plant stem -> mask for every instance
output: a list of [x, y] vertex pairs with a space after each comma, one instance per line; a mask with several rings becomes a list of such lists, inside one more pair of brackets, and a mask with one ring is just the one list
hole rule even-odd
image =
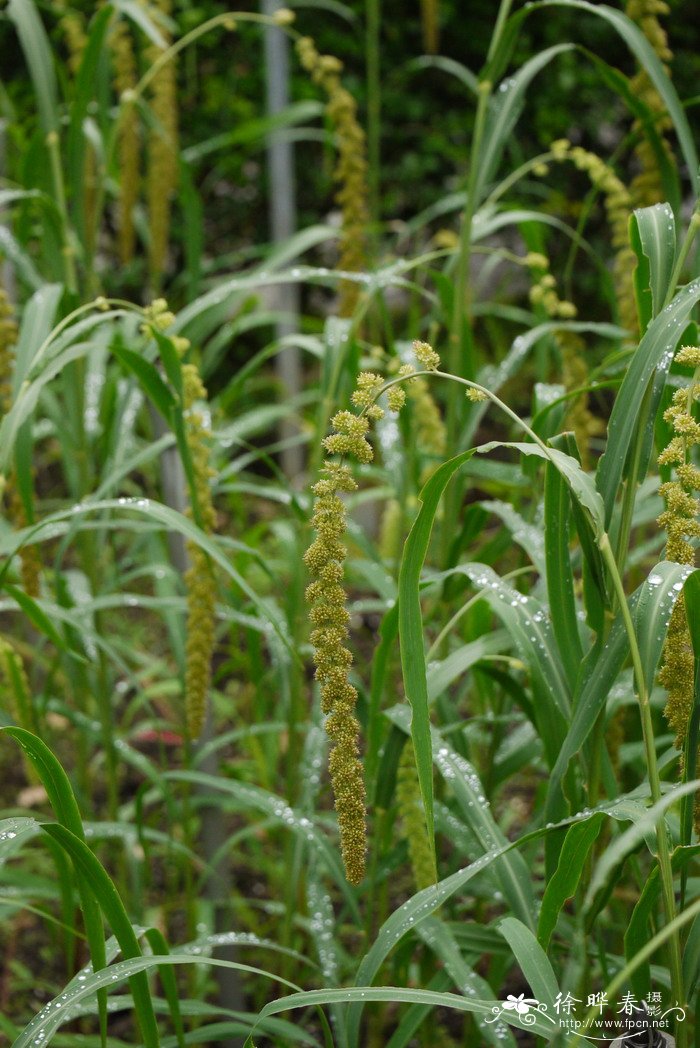
[[367, 89], [367, 133], [369, 209], [372, 241], [376, 241], [376, 232], [380, 216], [380, 159], [381, 137], [381, 75], [379, 42], [381, 21], [381, 0], [366, 0], [366, 67]]
[[46, 144], [48, 149], [57, 207], [61, 217], [62, 237], [63, 242], [62, 249], [64, 276], [67, 289], [73, 295], [77, 293], [77, 282], [73, 247], [70, 242], [68, 213], [60, 154], [59, 137], [57, 131], [50, 131], [46, 138]]
[[[648, 770], [651, 800], [653, 805], [661, 799], [661, 790], [650, 701], [634, 626], [618, 568], [608, 536], [605, 532], [598, 544], [614, 587], [629, 642], [640, 710], [644, 746]], [[661, 880], [664, 910], [667, 924], [671, 923], [676, 915], [675, 897], [670, 853], [665, 818], [661, 817], [656, 827], [659, 871]], [[670, 966], [672, 989], [678, 1003], [682, 1004], [684, 996], [679, 932], [675, 929], [669, 941]], [[686, 1042], [684, 1030], [678, 1029], [678, 1048], [684, 1048]]]
[[691, 248], [696, 235], [700, 227], [700, 203], [691, 216], [684, 240], [679, 251], [663, 304], [662, 309], [669, 305], [673, 298], [682, 274], [683, 267]]
[[[474, 219], [479, 202], [481, 163], [481, 150], [489, 107], [494, 86], [490, 79], [483, 79], [479, 81], [477, 106], [470, 150], [465, 209], [463, 214], [454, 290], [454, 297], [450, 330], [448, 358], [450, 370], [457, 376], [465, 372], [470, 378], [474, 372], [470, 323], [471, 296], [469, 287]], [[447, 408], [447, 446], [457, 449], [461, 405], [456, 390], [450, 392]], [[501, 0], [487, 58], [487, 67], [496, 53], [513, 0]], [[452, 484], [446, 493], [445, 522], [453, 521], [456, 517], [460, 493], [458, 484]], [[444, 545], [449, 556], [450, 543], [446, 541]]]

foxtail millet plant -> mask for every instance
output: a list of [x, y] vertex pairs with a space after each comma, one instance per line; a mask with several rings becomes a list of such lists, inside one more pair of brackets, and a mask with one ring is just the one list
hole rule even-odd
[[[18, 328], [14, 316], [14, 312], [4, 289], [0, 287], [0, 419], [9, 412], [12, 405], [12, 376], [14, 368], [14, 349], [18, 336]], [[35, 598], [39, 597], [41, 564], [38, 546], [26, 543], [19, 551], [20, 567], [23, 587], [28, 596]], [[9, 518], [17, 529], [21, 529], [29, 523], [26, 510], [17, 485], [16, 471], [12, 470], [5, 480], [3, 489], [0, 495], [4, 494]]]
[[[673, 437], [659, 456], [660, 465], [673, 467], [676, 477], [661, 485], [660, 492], [667, 506], [657, 522], [667, 533], [666, 559], [680, 564], [695, 565], [695, 549], [689, 539], [700, 538], [700, 502], [694, 493], [700, 490], [700, 471], [691, 463], [691, 449], [700, 444], [700, 425], [693, 416], [693, 405], [700, 397], [700, 347], [683, 347], [674, 358], [678, 364], [694, 367], [695, 371], [689, 385], [680, 387], [674, 392], [671, 405], [665, 410], [664, 417], [673, 430]], [[674, 607], [668, 628], [659, 680], [668, 693], [665, 715], [674, 733], [677, 748], [683, 753], [694, 700], [694, 656], [687, 619], [684, 595], [681, 594]]]
[[[559, 297], [556, 279], [550, 271], [549, 261], [545, 254], [530, 252], [523, 259], [535, 279], [529, 293], [530, 300], [534, 306], [539, 306], [549, 318], [572, 320], [577, 317], [577, 309], [574, 303]], [[588, 378], [585, 342], [578, 333], [566, 328], [557, 328], [553, 333], [553, 339], [561, 355], [562, 381], [568, 392], [584, 388]], [[601, 434], [605, 426], [590, 412], [588, 395], [585, 390], [572, 400], [567, 415], [567, 424], [574, 433], [583, 464], [588, 465], [590, 438]]]
[[[188, 612], [186, 629], [185, 718], [188, 733], [194, 740], [201, 734], [206, 718], [211, 675], [211, 663], [215, 642], [215, 627], [216, 581], [210, 559], [197, 543], [191, 541], [187, 544], [190, 566], [185, 575]], [[206, 407], [207, 394], [197, 365], [191, 361], [182, 364], [182, 405], [185, 427], [185, 437], [192, 467], [193, 481], [190, 515], [206, 533], [213, 533], [216, 526], [216, 513], [213, 503], [210, 479], [216, 474], [210, 463], [210, 448], [211, 434]], [[166, 332], [175, 319], [164, 299], [156, 299], [146, 310], [146, 330], [150, 327], [161, 332]], [[190, 349], [190, 341], [180, 336], [169, 336], [177, 352], [182, 358]]]
[[575, 146], [567, 139], [560, 139], [553, 142], [550, 148], [555, 162], [571, 161], [577, 169], [586, 174], [594, 187], [602, 193], [610, 234], [611, 243], [616, 252], [613, 273], [621, 321], [632, 333], [638, 330], [638, 322], [633, 280], [636, 263], [636, 257], [630, 245], [628, 228], [629, 220], [634, 205], [630, 192], [608, 164], [596, 154], [579, 146]]
[[[302, 66], [311, 76], [312, 80], [322, 88], [327, 97], [326, 111], [329, 121], [335, 132], [338, 156], [333, 176], [338, 186], [335, 199], [341, 209], [341, 228], [338, 267], [341, 271], [360, 272], [365, 269], [367, 260], [368, 194], [366, 148], [366, 137], [357, 117], [357, 105], [354, 98], [341, 82], [342, 62], [332, 55], [320, 55], [311, 37], [302, 37], [297, 42], [296, 47]], [[338, 314], [343, 317], [353, 316], [360, 296], [360, 284], [354, 281], [341, 281]]]
[[[149, 247], [149, 274], [152, 288], [156, 290], [160, 288], [166, 266], [169, 241], [172, 200], [178, 181], [178, 125], [177, 66], [173, 57], [162, 65], [150, 83], [150, 107], [154, 125], [148, 132], [147, 200], [150, 242]], [[146, 61], [150, 64], [156, 63], [163, 53], [162, 49], [150, 41], [145, 52]], [[171, 0], [156, 0], [157, 9], [166, 17], [171, 13]], [[160, 24], [159, 29], [168, 45], [170, 41], [169, 35]]]
[[133, 219], [133, 211], [138, 199], [139, 190], [140, 144], [138, 112], [130, 94], [136, 86], [138, 73], [132, 33], [126, 18], [121, 16], [112, 27], [109, 40], [112, 57], [114, 87], [124, 107], [119, 119], [117, 148], [119, 169], [119, 187], [117, 229], [118, 254], [121, 264], [127, 264], [133, 257], [135, 245], [135, 231]]
[[396, 783], [396, 802], [400, 823], [401, 835], [407, 844], [412, 871], [417, 890], [421, 890], [438, 881], [433, 851], [427, 834], [424, 809], [417, 775], [414, 749], [412, 741], [409, 737], [404, 745], [398, 765]]
[[[664, 188], [657, 155], [639, 120], [633, 124], [633, 131], [640, 136], [634, 151], [640, 169], [630, 184], [630, 194], [635, 207], [646, 207], [664, 200]], [[670, 15], [670, 9], [665, 0], [628, 0], [625, 10], [628, 17], [638, 25], [653, 48], [667, 73], [673, 54], [668, 44], [668, 36], [659, 20], [659, 15]], [[641, 68], [630, 82], [630, 89], [652, 112], [660, 146], [670, 163], [673, 163], [672, 151], [664, 134], [674, 126], [663, 101], [645, 69]]]
[[[371, 462], [375, 454], [367, 438], [371, 420], [382, 418], [383, 408], [375, 401], [385, 385], [382, 377], [372, 372], [361, 372], [351, 399], [360, 414], [345, 410], [337, 412], [330, 421], [334, 432], [322, 441], [328, 458], [323, 468], [323, 477], [312, 488], [315, 498], [312, 525], [317, 535], [305, 554], [305, 563], [314, 579], [306, 589], [317, 680], [321, 686], [321, 709], [326, 716], [325, 729], [332, 743], [329, 766], [337, 814], [343, 860], [349, 883], [359, 884], [365, 874], [366, 850], [366, 814], [363, 769], [359, 756], [359, 723], [355, 714], [357, 691], [348, 678], [353, 655], [346, 646], [349, 618], [343, 581], [347, 549], [341, 541], [346, 529], [346, 509], [341, 495], [357, 490], [357, 483], [344, 459], [348, 457], [364, 464]], [[405, 392], [393, 386], [386, 392], [389, 409], [397, 412], [404, 404]], [[337, 455], [340, 462], [331, 461]]]
[[[195, 739], [201, 734], [206, 718], [208, 693], [211, 681], [211, 663], [215, 642], [215, 624], [216, 582], [212, 565], [208, 556], [195, 542], [189, 542], [188, 547], [190, 567], [185, 576], [188, 604], [185, 693], [186, 699], [186, 721], [190, 736]], [[210, 429], [201, 405], [206, 402], [207, 393], [196, 365], [190, 362], [183, 365], [183, 405], [186, 421], [186, 436], [193, 467], [197, 506], [197, 521], [206, 532], [211, 533], [216, 529], [216, 515], [211, 494], [211, 479], [216, 473], [210, 465]]]

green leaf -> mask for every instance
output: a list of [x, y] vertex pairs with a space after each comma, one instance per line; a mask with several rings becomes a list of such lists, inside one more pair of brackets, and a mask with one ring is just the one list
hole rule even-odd
[[604, 519], [603, 504], [593, 482], [575, 458], [555, 448], [543, 447], [535, 443], [492, 441], [475, 449], [480, 454], [487, 453], [496, 448], [510, 448], [518, 451], [522, 454], [535, 456], [544, 459], [553, 465], [562, 476], [587, 519], [594, 535], [598, 538], [604, 533]]
[[408, 62], [405, 67], [406, 72], [411, 73], [415, 70], [436, 69], [454, 77], [474, 95], [478, 96], [478, 78], [462, 63], [446, 56], [434, 55], [423, 55]]
[[700, 916], [696, 916], [690, 928], [683, 953], [683, 977], [689, 1001], [695, 993], [700, 975]]
[[530, 1013], [527, 1017], [530, 1021], [526, 1022], [514, 1011], [503, 1011], [500, 1007], [500, 1002], [493, 1000], [480, 1000], [451, 993], [395, 987], [371, 987], [362, 985], [346, 989], [316, 990], [301, 992], [269, 1002], [260, 1013], [263, 1017], [313, 1005], [336, 1003], [367, 1003], [378, 1002], [401, 1003], [416, 1003], [429, 1005], [431, 1009], [446, 1008], [477, 1015], [494, 1023], [501, 1020], [515, 1027], [543, 1037], [550, 1041], [559, 1030], [558, 1024], [555, 1030], [553, 1018], [546, 1022], [539, 1014]]
[[135, 375], [147, 395], [163, 417], [169, 422], [175, 405], [174, 397], [160, 376], [155, 366], [145, 359], [142, 355], [117, 344], [113, 342], [112, 351], [117, 359], [123, 364], [126, 369]]
[[[570, 763], [582, 750], [592, 730], [625, 661], [629, 654], [629, 643], [622, 616], [618, 613], [605, 643], [592, 648], [584, 660], [573, 702], [573, 714], [563, 743], [550, 777], [545, 805], [545, 817], [550, 820], [560, 818], [567, 809], [562, 789]], [[638, 591], [629, 600], [630, 609], [634, 611], [639, 595]]]
[[297, 986], [276, 974], [241, 963], [183, 953], [176, 953], [165, 956], [140, 956], [119, 962], [101, 970], [91, 973], [85, 970], [69, 984], [60, 996], [49, 1002], [30, 1022], [12, 1044], [12, 1048], [31, 1048], [38, 1044], [45, 1046], [50, 1042], [60, 1026], [78, 1015], [83, 1014], [80, 1007], [82, 1002], [89, 1001], [107, 989], [114, 989], [119, 982], [127, 979], [132, 980], [164, 965], [202, 965], [236, 970], [276, 981], [295, 990]]
[[[108, 921], [126, 959], [141, 957], [142, 953], [132, 926], [115, 885], [99, 861], [84, 842], [64, 826], [47, 824], [41, 828], [63, 848], [71, 858], [76, 869], [85, 881]], [[145, 1048], [158, 1048], [160, 1041], [147, 978], [144, 973], [135, 973], [129, 979], [135, 1008], [144, 1042]]]
[[468, 564], [464, 570], [506, 628], [520, 656], [528, 666], [533, 680], [533, 690], [537, 697], [533, 707], [536, 726], [545, 747], [550, 764], [554, 764], [564, 739], [571, 709], [571, 692], [565, 671], [560, 659], [547, 610], [533, 597], [522, 594], [507, 583], [486, 564]]
[[479, 159], [479, 176], [476, 185], [476, 194], [475, 209], [481, 202], [484, 188], [495, 177], [503, 152], [516, 124], [525, 101], [527, 92], [534, 77], [551, 63], [557, 55], [573, 49], [575, 45], [569, 42], [552, 46], [538, 53], [524, 64], [513, 77], [501, 83], [491, 98]]
[[[0, 552], [11, 557], [25, 542], [36, 542], [62, 534], [67, 530], [66, 521], [73, 525], [78, 517], [115, 509], [120, 514], [126, 511], [133, 511], [162, 526], [167, 530], [181, 533], [187, 539], [196, 543], [249, 598], [265, 621], [269, 623], [287, 650], [298, 660], [298, 655], [291, 645], [285, 623], [270, 603], [262, 600], [233, 565], [223, 551], [222, 543], [206, 533], [184, 515], [166, 506], [148, 499], [122, 497], [118, 499], [99, 499], [79, 503], [68, 509], [50, 515], [33, 527], [0, 539]], [[234, 547], [254, 556], [254, 551], [237, 542]], [[128, 518], [123, 517], [123, 524], [128, 523]]]
[[3, 587], [22, 610], [35, 628], [49, 638], [59, 651], [67, 650], [67, 644], [58, 632], [49, 617], [38, 602], [29, 596], [20, 588], [5, 582]]
[[182, 362], [171, 339], [156, 329], [152, 329], [152, 335], [155, 339], [166, 374], [172, 386], [181, 399], [183, 395]]
[[669, 621], [676, 602], [684, 588], [684, 584], [693, 571], [691, 567], [667, 561], [662, 561], [654, 567], [640, 589], [639, 597], [634, 615], [635, 632], [637, 636], [647, 689], [651, 691], [653, 687]]
[[[417, 935], [433, 952], [445, 968], [455, 986], [464, 994], [475, 998], [488, 999], [493, 992], [486, 980], [476, 973], [463, 957], [459, 944], [448, 926], [440, 919], [431, 917], [420, 924], [417, 930]], [[481, 1036], [482, 1043], [491, 1045], [495, 1048], [506, 1045], [515, 1048], [515, 1040], [504, 1021], [487, 1022], [482, 1015], [476, 1014], [475, 1021]]]
[[372, 660], [369, 705], [366, 733], [365, 775], [368, 796], [373, 804], [376, 804], [377, 791], [379, 787], [380, 768], [381, 727], [383, 719], [381, 715], [381, 705], [388, 673], [391, 656], [395, 649], [398, 630], [398, 606], [396, 602], [384, 615], [379, 630], [379, 643], [374, 652]]
[[[495, 820], [481, 783], [474, 767], [446, 743], [445, 739], [436, 729], [432, 729], [434, 762], [459, 804], [465, 821], [484, 854], [489, 854], [508, 845], [508, 841]], [[535, 901], [532, 886], [531, 872], [520, 855], [507, 853], [502, 855], [494, 865], [494, 873], [498, 880], [500, 888], [512, 911], [526, 924], [534, 928]], [[389, 719], [405, 731], [409, 728], [406, 706], [398, 706], [387, 712]]]
[[147, 11], [137, 0], [111, 0], [111, 4], [130, 18], [156, 46], [163, 50], [167, 49], [168, 44], [152, 19], [148, 16]]
[[428, 693], [431, 701], [445, 692], [450, 685], [486, 656], [502, 652], [507, 645], [508, 633], [503, 630], [495, 630], [457, 648], [443, 660], [431, 662], [427, 672]]
[[[651, 871], [647, 878], [640, 897], [635, 906], [624, 936], [625, 957], [628, 962], [633, 960], [637, 954], [647, 943], [653, 932], [661, 891], [658, 866]], [[687, 848], [676, 848], [672, 855], [672, 866], [674, 874], [687, 869], [688, 865], [696, 860], [700, 849], [700, 845]], [[643, 963], [634, 971], [631, 981], [632, 988], [641, 1000], [650, 988], [650, 967], [648, 963]]]
[[530, 929], [514, 917], [508, 917], [499, 922], [498, 929], [510, 947], [523, 974], [532, 991], [533, 997], [551, 1007], [559, 994], [559, 986], [553, 969], [542, 947]]
[[587, 820], [573, 825], [568, 831], [561, 852], [557, 869], [547, 884], [543, 898], [539, 917], [537, 935], [541, 945], [546, 951], [560, 913], [566, 901], [575, 895], [588, 855], [600, 832], [605, 818], [601, 815], [597, 815]]
[[[492, 851], [433, 885], [418, 892], [389, 916], [379, 930], [371, 946], [360, 962], [354, 984], [359, 987], [370, 985], [390, 951], [395, 948], [402, 937], [437, 910], [455, 893], [462, 890], [473, 877], [477, 876], [507, 853], [532, 841], [591, 817], [598, 811], [617, 817], [627, 818], [631, 817], [632, 806], [623, 799], [617, 799], [600, 805], [595, 811], [589, 811], [563, 820], [556, 824], [543, 827], [531, 832], [501, 848]], [[352, 1005], [348, 1011], [348, 1041], [350, 1048], [358, 1048], [362, 1005], [362, 1001]], [[653, 816], [654, 812], [644, 810], [644, 817]]]
[[693, 308], [700, 299], [700, 280], [696, 280], [681, 290], [667, 307], [651, 322], [630, 363], [613, 406], [608, 426], [608, 438], [605, 452], [599, 461], [597, 473], [597, 485], [605, 505], [605, 521], [609, 523], [619, 488], [626, 471], [628, 455], [638, 429], [653, 426], [654, 414], [650, 408], [640, 417], [639, 406], [640, 392], [646, 388], [657, 370], [665, 374], [670, 366], [672, 356]]
[[545, 472], [544, 530], [547, 588], [552, 626], [562, 664], [566, 672], [569, 687], [573, 692], [583, 657], [583, 651], [579, 631], [573, 574], [569, 549], [570, 511], [570, 494], [562, 476], [551, 463], [546, 465]]
[[24, 308], [18, 341], [14, 351], [16, 363], [12, 377], [13, 397], [17, 396], [17, 391], [29, 372], [34, 354], [43, 343], [53, 328], [57, 312], [64, 289], [61, 284], [46, 284], [34, 293]]
[[77, 188], [71, 202], [77, 212], [76, 221], [77, 228], [83, 238], [85, 237], [85, 204], [86, 194], [78, 190], [84, 183], [85, 146], [86, 140], [84, 126], [91, 100], [94, 98], [98, 69], [103, 52], [103, 46], [106, 34], [113, 12], [111, 5], [107, 5], [96, 13], [90, 24], [86, 45], [84, 49], [75, 83], [75, 90], [69, 109], [70, 118], [67, 143], [67, 160], [68, 184]]
[[[685, 782], [697, 776], [698, 752], [700, 745], [700, 573], [694, 571], [686, 578], [683, 588], [686, 621], [690, 635], [694, 656], [694, 675], [693, 698], [684, 746], [683, 781]], [[692, 838], [696, 798], [689, 796], [683, 799], [681, 810], [681, 843], [688, 845]], [[681, 886], [681, 898], [685, 899], [687, 874], [683, 871]]]
[[673, 212], [669, 204], [661, 203], [650, 207], [635, 210], [630, 220], [631, 241], [638, 260], [635, 282], [641, 331], [645, 331], [651, 320], [659, 314], [668, 294], [677, 251], [675, 221]]
[[474, 451], [468, 451], [448, 461], [438, 468], [423, 488], [420, 497], [422, 505], [405, 543], [399, 574], [399, 631], [401, 660], [405, 692], [412, 711], [411, 731], [420, 788], [425, 814], [427, 832], [435, 859], [431, 735], [422, 616], [420, 597], [420, 575], [426, 556], [436, 512], [443, 492], [454, 473], [473, 456]]
[[360, 917], [357, 902], [347, 883], [337, 851], [331, 847], [325, 837], [309, 818], [288, 806], [279, 796], [259, 787], [197, 772], [175, 771], [166, 774], [164, 778], [196, 784], [214, 792], [227, 794], [244, 808], [263, 812], [277, 824], [298, 835], [299, 839], [312, 844], [320, 860], [325, 864], [343, 895], [346, 904], [356, 920]]
[[40, 831], [40, 824], [32, 818], [19, 817], [15, 818], [8, 818], [0, 820], [0, 867], [27, 842], [38, 835]]
[[676, 803], [684, 796], [692, 794], [700, 785], [700, 780], [694, 780], [677, 786], [650, 807], [642, 809], [630, 827], [612, 841], [600, 857], [593, 871], [584, 902], [584, 913], [596, 912], [598, 900], [617, 870], [630, 854], [646, 841], [650, 851], [655, 854], [657, 826], [669, 808]]
[[[84, 841], [84, 831], [81, 815], [69, 779], [60, 763], [44, 743], [29, 731], [19, 727], [0, 728], [1, 733], [13, 738], [27, 755], [36, 769], [60, 826], [80, 841]], [[99, 913], [99, 908], [94, 896], [88, 887], [80, 871], [76, 871], [76, 878], [81, 901], [92, 963], [95, 970], [103, 968], [106, 963], [104, 932]], [[106, 1028], [106, 999], [103, 993], [98, 995], [98, 1002], [101, 1032], [104, 1040]]]
[[[172, 965], [163, 964], [158, 967], [158, 973], [163, 987], [176, 1037], [178, 1048], [185, 1048], [185, 1036], [180, 1007], [178, 987]], [[170, 952], [165, 938], [160, 930], [152, 927], [146, 930], [144, 934], [154, 954], [167, 956]]]
[[550, 7], [568, 7], [583, 11], [602, 19], [612, 26], [630, 50], [649, 77], [660, 96], [673, 122], [682, 150], [695, 196], [700, 195], [700, 183], [698, 158], [693, 135], [683, 108], [673, 85], [665, 71], [662, 63], [644, 33], [622, 12], [603, 4], [595, 4], [582, 0], [541, 0], [527, 8], [528, 13]]
[[45, 135], [59, 131], [59, 121], [56, 80], [51, 49], [44, 27], [33, 0], [10, 0], [7, 10], [8, 17], [15, 25], [36, 94], [41, 124]]

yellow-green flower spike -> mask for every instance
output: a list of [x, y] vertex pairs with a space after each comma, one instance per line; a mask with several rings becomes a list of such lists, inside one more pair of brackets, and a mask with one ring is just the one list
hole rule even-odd
[[397, 772], [396, 791], [396, 799], [402, 834], [408, 845], [410, 861], [417, 890], [419, 890], [437, 882], [437, 873], [433, 853], [427, 833], [423, 806], [416, 768], [414, 750], [412, 742], [409, 738], [404, 745]]
[[[614, 273], [617, 299], [623, 325], [633, 332], [637, 330], [637, 316], [633, 280], [633, 276], [636, 265], [636, 257], [630, 245], [628, 230], [629, 217], [634, 207], [632, 195], [610, 167], [598, 155], [578, 146], [574, 146], [565, 138], [552, 143], [550, 147], [554, 160], [558, 162], [571, 161], [581, 171], [587, 175], [593, 185], [603, 194], [607, 218], [611, 233], [611, 242], [616, 251]], [[559, 316], [567, 316], [565, 311]]]
[[424, 370], [436, 371], [440, 366], [441, 361], [439, 356], [434, 350], [431, 345], [424, 341], [414, 340], [413, 345], [414, 354], [417, 360]]
[[[321, 478], [311, 487], [315, 497], [312, 521], [315, 537], [303, 558], [312, 578], [305, 593], [312, 628], [310, 639], [314, 649], [315, 677], [320, 686], [322, 711], [326, 716], [325, 728], [332, 744], [329, 760], [329, 769], [339, 827], [341, 850], [347, 878], [350, 883], [358, 885], [364, 876], [366, 859], [366, 814], [363, 770], [359, 755], [359, 724], [355, 715], [357, 691], [348, 678], [353, 656], [347, 646], [349, 616], [343, 582], [347, 550], [341, 541], [346, 531], [346, 511], [342, 495], [356, 491], [357, 484], [348, 465], [342, 460], [347, 456], [365, 464], [373, 460], [373, 449], [367, 438], [371, 418], [378, 417], [376, 399], [382, 391], [383, 379], [374, 372], [361, 372], [351, 401], [360, 411], [359, 415], [347, 410], [338, 411], [330, 421], [334, 432], [322, 441], [327, 455]], [[400, 397], [392, 399], [396, 411]], [[332, 456], [340, 456], [341, 461], [333, 461]]]
[[305, 554], [305, 563], [315, 579], [306, 589], [306, 600], [311, 605], [309, 614], [313, 627], [310, 640], [314, 646], [315, 676], [321, 687], [321, 708], [326, 715], [326, 731], [333, 744], [329, 760], [329, 765], [340, 834], [342, 856], [348, 880], [353, 884], [359, 884], [365, 873], [366, 834], [365, 790], [358, 743], [359, 725], [354, 714], [357, 692], [347, 677], [353, 656], [344, 643], [347, 638], [349, 615], [345, 607], [345, 592], [342, 585], [346, 549], [339, 541], [346, 529], [344, 504], [339, 494], [354, 490], [357, 486], [347, 466], [332, 464], [324, 470], [325, 477], [314, 485], [315, 502], [312, 523], [317, 537]]
[[[365, 135], [357, 116], [357, 106], [353, 97], [342, 85], [340, 76], [344, 65], [334, 56], [319, 54], [312, 39], [305, 36], [297, 41], [297, 52], [303, 67], [327, 95], [326, 113], [335, 130], [338, 147], [338, 158], [333, 177], [338, 187], [335, 199], [341, 210], [341, 229], [338, 268], [347, 272], [360, 272], [366, 267], [368, 212], [367, 165]], [[341, 317], [352, 317], [360, 296], [360, 283], [345, 279], [340, 285], [338, 312]]]
[[[176, 65], [173, 59], [162, 66], [151, 82], [150, 104], [155, 124], [149, 135], [148, 150], [147, 195], [150, 240], [149, 249], [149, 268], [152, 285], [156, 288], [160, 286], [166, 265], [170, 230], [171, 204], [178, 180], [178, 118]], [[149, 64], [156, 62], [162, 55], [162, 49], [150, 42], [146, 50], [146, 58]], [[171, 0], [155, 0], [159, 10], [167, 17], [171, 14]], [[160, 31], [169, 45], [169, 38], [161, 26]]]
[[[187, 625], [185, 680], [185, 720], [190, 737], [195, 739], [201, 734], [206, 718], [211, 680], [211, 663], [215, 642], [216, 581], [209, 557], [196, 542], [187, 542], [190, 566], [185, 575], [188, 614]], [[205, 533], [213, 533], [217, 524], [210, 482], [214, 472], [210, 464], [210, 431], [205, 409], [207, 393], [196, 365], [190, 362], [182, 365], [183, 396], [182, 403], [185, 425], [185, 434], [193, 469], [196, 504], [189, 512]], [[164, 299], [157, 299], [144, 310], [146, 321], [142, 329], [165, 330], [175, 320]], [[185, 338], [172, 339], [181, 356], [189, 350], [189, 342]]]
[[135, 247], [135, 233], [133, 221], [133, 213], [139, 195], [141, 142], [139, 136], [139, 122], [136, 107], [131, 97], [137, 81], [137, 66], [132, 37], [127, 19], [122, 17], [113, 26], [109, 39], [114, 71], [114, 86], [122, 104], [118, 127], [119, 197], [117, 226], [119, 258], [123, 265], [132, 260]]
[[[633, 132], [640, 138], [634, 151], [640, 169], [630, 185], [630, 193], [635, 207], [644, 207], [663, 201], [665, 194], [657, 153], [645, 133], [641, 121], [634, 121]], [[668, 37], [658, 18], [670, 13], [669, 5], [662, 0], [628, 0], [625, 10], [627, 16], [639, 26], [659, 58], [667, 73], [673, 55], [668, 45]], [[650, 110], [654, 117], [654, 127], [658, 135], [657, 141], [672, 164], [673, 158], [665, 133], [674, 127], [663, 101], [645, 69], [641, 68], [631, 80], [629, 86], [632, 93]]]
[[[692, 407], [700, 392], [700, 347], [683, 347], [676, 357], [677, 362], [694, 366], [696, 370], [689, 387], [677, 389], [664, 416], [675, 434], [659, 458], [659, 463], [676, 466], [676, 478], [661, 485], [660, 492], [667, 504], [657, 523], [667, 531], [666, 559], [677, 563], [692, 565], [695, 561], [695, 551], [690, 539], [700, 537], [700, 502], [693, 493], [700, 490], [700, 472], [689, 460], [691, 447], [700, 444], [700, 427], [692, 416]], [[686, 616], [685, 603], [682, 593], [674, 607], [668, 628], [659, 680], [668, 693], [665, 715], [676, 737], [676, 747], [683, 751], [693, 704], [694, 690], [694, 656]]]

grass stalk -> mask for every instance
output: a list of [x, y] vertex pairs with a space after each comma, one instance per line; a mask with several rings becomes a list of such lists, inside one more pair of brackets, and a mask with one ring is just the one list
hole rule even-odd
[[[651, 706], [635, 630], [615, 557], [608, 537], [605, 533], [598, 544], [610, 575], [622, 616], [629, 643], [640, 711], [644, 748], [646, 757], [652, 805], [662, 798]], [[670, 926], [677, 915], [670, 852], [665, 819], [662, 815], [656, 827], [658, 861], [666, 923]], [[679, 1005], [684, 1001], [684, 995], [680, 939], [678, 930], [674, 928], [668, 942], [672, 990]], [[677, 1040], [678, 1048], [687, 1048], [686, 1030], [678, 1023]]]
[[73, 245], [70, 238], [70, 228], [61, 158], [58, 132], [50, 131], [46, 138], [57, 209], [61, 217], [62, 245], [62, 259], [66, 288], [71, 295], [76, 295], [78, 289]]
[[367, 142], [368, 164], [368, 197], [370, 220], [370, 231], [372, 242], [376, 244], [378, 225], [380, 221], [381, 121], [381, 69], [380, 46], [381, 14], [381, 0], [366, 0], [366, 70], [367, 92]]

